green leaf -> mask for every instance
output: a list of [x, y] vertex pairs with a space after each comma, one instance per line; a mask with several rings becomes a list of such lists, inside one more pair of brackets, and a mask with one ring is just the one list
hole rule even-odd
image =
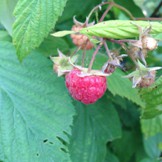
[[147, 137], [152, 136], [160, 132], [162, 132], [162, 115], [159, 115], [155, 117], [150, 119], [141, 119], [141, 124], [142, 130], [146, 138]]
[[124, 78], [122, 77], [126, 75], [120, 70], [118, 68], [112, 75], [108, 77], [107, 82], [108, 80], [108, 90], [114, 95], [121, 95], [119, 96], [124, 97], [137, 104], [138, 105], [143, 106], [144, 104], [141, 99], [138, 93], [138, 90], [133, 88], [132, 89], [132, 84], [130, 80], [126, 78]]
[[60, 17], [56, 26], [57, 26], [57, 29], [62, 30], [72, 29], [71, 28], [74, 23], [73, 22], [73, 16], [77, 15], [76, 16], [77, 20], [82, 21], [80, 22], [85, 22], [86, 16], [88, 16], [89, 13], [94, 6], [98, 5], [98, 3], [101, 3], [97, 0], [88, 0], [90, 1], [84, 0], [79, 1], [73, 0], [68, 0], [68, 1], [62, 16]]
[[27, 0], [19, 0], [14, 11], [14, 14], [16, 18], [16, 20], [13, 26], [13, 41], [16, 47], [17, 53], [19, 60], [21, 60], [25, 57], [34, 49], [40, 45], [44, 38], [48, 36], [49, 32], [53, 29], [58, 18], [62, 13], [65, 6], [67, 0], [43, 0], [45, 1], [31, 0], [30, 2]]
[[[130, 162], [133, 156], [139, 148], [140, 146], [141, 148], [142, 143], [140, 137], [141, 139], [141, 135], [137, 130], [139, 129], [136, 129], [136, 131], [130, 130], [132, 131], [125, 131], [125, 129], [122, 133], [122, 138], [116, 140], [112, 142], [112, 148], [114, 151], [115, 155], [119, 158], [121, 162]], [[124, 150], [123, 146], [127, 146], [126, 147]]]
[[60, 49], [63, 53], [67, 53], [68, 50], [69, 52], [69, 48], [70, 48], [68, 44], [64, 38], [58, 38], [50, 36], [48, 36], [41, 44], [39, 48], [38, 47], [38, 51], [39, 51], [45, 55], [46, 56], [54, 56], [58, 55], [58, 49]]
[[143, 159], [139, 162], [160, 162], [160, 158], [159, 160], [157, 159], [146, 158], [144, 159]]
[[0, 31], [0, 41], [10, 41], [11, 43], [11, 38], [8, 33], [7, 31], [1, 30]]
[[119, 162], [119, 160], [114, 154], [109, 151], [111, 150], [107, 150], [106, 158], [104, 162]]
[[159, 34], [154, 37], [154, 38], [158, 40], [162, 41], [162, 33]]
[[12, 26], [15, 20], [15, 19], [12, 13], [13, 13], [13, 11], [18, 0], [1, 0], [0, 3], [0, 23], [3, 25], [10, 35], [12, 35]]
[[160, 145], [162, 145], [162, 133], [159, 133], [154, 136], [149, 137], [144, 139], [144, 145], [146, 152], [150, 158], [151, 158], [156, 161], [160, 161], [159, 162], [161, 161], [159, 157], [160, 157], [162, 149], [161, 150]]
[[[114, 2], [115, 2], [123, 7], [124, 7], [130, 11], [133, 16], [138, 17], [143, 17], [144, 15], [141, 9], [135, 4], [133, 0], [125, 1], [118, 0], [114, 0]], [[137, 0], [141, 2], [143, 0]], [[129, 7], [132, 6], [134, 7]]]
[[[150, 24], [152, 27], [151, 34], [157, 34], [162, 33], [162, 24], [158, 22], [154, 22], [140, 21], [120, 20], [112, 20], [108, 21], [102, 22], [90, 27], [84, 28], [80, 31], [80, 33], [91, 36], [103, 37], [106, 38], [123, 39], [130, 38], [134, 37], [139, 36], [139, 32], [137, 26], [136, 25], [141, 26], [142, 27], [144, 28], [149, 26]], [[137, 24], [135, 25], [133, 24]]]
[[67, 149], [59, 139], [61, 139], [66, 142], [70, 141], [66, 134], [71, 134], [71, 130], [70, 125], [72, 125], [73, 119], [73, 115], [75, 114], [74, 107], [71, 103], [71, 100], [64, 85], [64, 78], [59, 78], [52, 72], [52, 62], [48, 59], [39, 53], [33, 52], [21, 65], [17, 59], [16, 60], [15, 50], [10, 43], [0, 42], [0, 87], [1, 91], [0, 120], [0, 149], [0, 155], [5, 162], [48, 162], [55, 161], [60, 162], [69, 161], [69, 155], [66, 153]]
[[56, 32], [50, 35], [53, 35], [51, 36], [58, 37], [63, 37], [67, 35], [75, 33], [76, 32], [72, 31], [65, 30], [63, 31]]
[[69, 148], [72, 161], [73, 162], [104, 162], [106, 154], [106, 143], [120, 137], [121, 135], [121, 130], [119, 120], [117, 113], [112, 105], [108, 100], [104, 97], [94, 104], [90, 105], [85, 105], [81, 103], [77, 102], [75, 105], [78, 113], [74, 120], [74, 123], [72, 132], [72, 136], [70, 142]]
[[148, 88], [144, 88], [140, 93], [143, 100], [146, 104], [147, 105], [143, 106], [142, 113], [142, 117], [143, 119], [152, 118], [162, 113], [162, 75], [153, 85]]

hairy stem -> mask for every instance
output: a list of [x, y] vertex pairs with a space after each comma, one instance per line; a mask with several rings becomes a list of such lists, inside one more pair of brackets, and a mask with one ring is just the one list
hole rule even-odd
[[88, 71], [88, 74], [91, 70], [93, 65], [93, 63], [95, 59], [96, 55], [101, 47], [102, 45], [102, 41], [97, 47], [93, 54], [92, 58], [89, 65], [87, 73]]

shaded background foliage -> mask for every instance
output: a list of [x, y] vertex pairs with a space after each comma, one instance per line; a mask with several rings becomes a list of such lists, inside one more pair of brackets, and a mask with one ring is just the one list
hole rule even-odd
[[[62, 38], [57, 38], [50, 36], [50, 32], [58, 31], [66, 29], [70, 29], [73, 24], [72, 18], [75, 14], [78, 21], [85, 21], [85, 18], [93, 7], [102, 2], [99, 0], [61, 0], [46, 0], [42, 1], [32, 0], [30, 2], [26, 0], [1, 0], [0, 3], [0, 160], [4, 162], [61, 162], [76, 162], [80, 161], [85, 162], [157, 162], [161, 160], [162, 142], [162, 98], [162, 81], [161, 76], [154, 85], [147, 89], [139, 90], [131, 88], [131, 82], [127, 79], [123, 79], [124, 72], [118, 69], [112, 76], [108, 78], [108, 90], [102, 99], [92, 105], [84, 105], [74, 100], [69, 96], [64, 83], [64, 78], [59, 78], [52, 71], [52, 63], [49, 59], [50, 55], [57, 55], [57, 49], [61, 50], [68, 55], [75, 50], [75, 48], [69, 36]], [[158, 17], [162, 17], [162, 9], [157, 10], [160, 0], [153, 1], [149, 0], [131, 0], [127, 1], [121, 0], [113, 0], [117, 3], [128, 9], [136, 17], [151, 16]], [[151, 66], [162, 66], [162, 43], [160, 42], [157, 50], [150, 53], [147, 60]], [[105, 20], [109, 20], [118, 19], [122, 20], [129, 19], [125, 13], [114, 7], [106, 17]], [[94, 64], [94, 68], [100, 68], [102, 64], [106, 61], [105, 51], [101, 49]], [[87, 51], [86, 65], [88, 64], [94, 50]], [[126, 64], [130, 69], [133, 68], [129, 59]], [[110, 48], [117, 48], [118, 46], [110, 44]], [[159, 70], [158, 77], [162, 73]], [[104, 11], [100, 11], [99, 16]], [[23, 61], [20, 64], [19, 60]]]

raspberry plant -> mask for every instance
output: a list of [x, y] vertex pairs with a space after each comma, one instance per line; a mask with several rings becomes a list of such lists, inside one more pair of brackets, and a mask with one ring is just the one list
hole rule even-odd
[[161, 75], [162, 59], [161, 55], [162, 53], [162, 29], [160, 5], [160, 0], [155, 9], [151, 8], [147, 12], [150, 16], [145, 17], [142, 11], [145, 11], [143, 7], [142, 1], [130, 0], [126, 2], [119, 0], [101, 2], [97, 0], [82, 1], [66, 0], [55, 0], [43, 1], [33, 0], [29, 1], [25, 0], [1, 0], [0, 5], [0, 124], [0, 161], [5, 162], [79, 162], [161, 162], [162, 146], [162, 79]]

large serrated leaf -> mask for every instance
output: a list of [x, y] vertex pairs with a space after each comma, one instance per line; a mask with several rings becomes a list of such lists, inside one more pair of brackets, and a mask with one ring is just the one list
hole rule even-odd
[[8, 33], [7, 31], [1, 30], [0, 31], [0, 41], [10, 41], [11, 43], [11, 38]]
[[1, 90], [0, 121], [0, 149], [0, 157], [3, 157], [4, 162], [50, 162], [54, 161], [59, 162], [69, 161], [69, 155], [60, 149], [62, 148], [66, 151], [66, 148], [58, 138], [68, 142], [68, 138], [66, 134], [71, 134], [71, 130], [70, 125], [72, 125], [73, 117], [75, 111], [70, 98], [64, 85], [64, 78], [59, 78], [52, 72], [52, 62], [41, 54], [33, 52], [21, 65], [17, 59], [16, 60], [15, 50], [11, 44], [6, 42], [0, 42], [0, 86]]
[[130, 80], [126, 78], [124, 78], [122, 77], [126, 75], [120, 70], [118, 68], [112, 75], [108, 77], [107, 82], [108, 80], [108, 88], [110, 92], [114, 95], [121, 95], [119, 96], [124, 97], [137, 104], [138, 105], [143, 106], [144, 104], [141, 99], [138, 93], [138, 90], [133, 88], [132, 89], [132, 84]]
[[141, 124], [142, 130], [145, 136], [147, 137], [152, 136], [158, 133], [162, 132], [162, 115], [159, 115], [155, 117], [150, 119], [141, 119]]
[[107, 150], [106, 158], [104, 162], [119, 162], [119, 158], [118, 160], [117, 156], [115, 156], [112, 152], [111, 154], [110, 150]]
[[146, 105], [143, 107], [142, 112], [142, 118], [152, 118], [162, 113], [162, 75], [151, 87], [143, 89], [141, 92], [141, 96], [144, 101], [145, 101]]
[[161, 162], [161, 155], [162, 147], [161, 149], [162, 143], [162, 133], [159, 133], [154, 136], [148, 137], [149, 138], [144, 138], [144, 144], [145, 150], [148, 155], [152, 160], [154, 162], [154, 161], [157, 162]]
[[14, 13], [16, 20], [13, 26], [13, 41], [16, 47], [18, 58], [21, 60], [30, 53], [32, 49], [34, 49], [40, 45], [44, 38], [48, 36], [48, 34], [55, 25], [56, 22], [58, 18], [62, 13], [65, 6], [67, 0], [39, 0], [41, 1], [35, 0], [30, 0], [32, 1], [24, 0], [19, 0], [17, 5], [16, 6]]
[[78, 113], [74, 120], [74, 124], [69, 148], [71, 156], [72, 162], [102, 162], [105, 160], [106, 152], [106, 143], [120, 137], [121, 135], [121, 130], [118, 116], [116, 111], [112, 104], [108, 101], [106, 97], [104, 99], [104, 97], [94, 104], [90, 105], [85, 105], [81, 103], [77, 102], [75, 105]]
[[[99, 23], [93, 26], [87, 28], [83, 28], [80, 32], [83, 34], [85, 34], [91, 36], [96, 36], [106, 38], [122, 39], [131, 38], [138, 36], [139, 36], [139, 31], [137, 27], [136, 25], [143, 27], [144, 28], [145, 28], [151, 25], [152, 28], [151, 33], [152, 34], [157, 34], [162, 33], [162, 24], [158, 22], [154, 22], [140, 21], [120, 20], [109, 20], [111, 21], [107, 21]], [[137, 24], [135, 25], [133, 24]]]
[[[114, 150], [115, 156], [116, 154], [118, 158], [119, 158], [121, 162], [131, 162], [132, 156], [134, 156], [134, 154], [135, 154], [137, 150], [141, 149], [142, 142], [141, 139], [141, 135], [137, 128], [137, 124], [136, 127], [136, 131], [134, 127], [133, 130], [128, 130], [130, 131], [123, 130], [122, 133], [122, 138], [116, 140], [112, 142], [112, 150]], [[127, 146], [127, 151], [124, 150], [126, 149], [123, 149], [123, 146]], [[127, 154], [125, 154], [126, 151]]]
[[42, 53], [46, 56], [54, 56], [58, 55], [58, 49], [62, 51], [64, 53], [65, 53], [70, 50], [68, 49], [70, 48], [68, 43], [67, 42], [64, 38], [58, 38], [50, 36], [48, 36], [41, 44], [39, 48], [38, 47], [38, 51], [42, 51], [40, 52]]

